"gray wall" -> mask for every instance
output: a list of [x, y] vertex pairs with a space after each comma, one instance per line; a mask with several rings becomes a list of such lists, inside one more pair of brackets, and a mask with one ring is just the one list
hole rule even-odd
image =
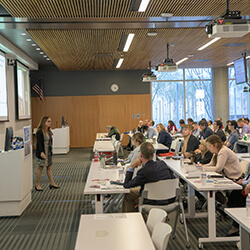
[[[150, 83], [142, 83], [140, 79], [142, 74], [148, 70], [143, 70], [115, 71], [117, 70], [109, 71], [59, 71], [56, 67], [50, 68], [42, 68], [37, 71], [31, 71], [31, 87], [40, 79], [42, 79], [42, 87], [44, 92], [44, 96], [70, 96], [93, 95], [109, 95], [116, 94], [114, 95], [139, 94], [150, 94]], [[114, 83], [118, 84], [119, 90], [115, 93], [111, 91], [111, 85]], [[38, 95], [32, 91], [31, 92], [33, 97]]]
[[222, 119], [225, 123], [229, 118], [229, 99], [228, 78], [228, 68], [226, 67], [222, 67], [220, 68], [214, 68], [212, 69], [213, 79], [213, 104], [214, 116], [214, 120], [218, 118], [218, 117], [222, 117]]

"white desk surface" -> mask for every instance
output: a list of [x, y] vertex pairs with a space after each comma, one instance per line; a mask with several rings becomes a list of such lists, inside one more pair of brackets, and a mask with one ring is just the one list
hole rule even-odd
[[89, 250], [118, 250], [156, 250], [153, 244], [145, 223], [140, 213], [117, 213], [115, 214], [105, 214], [85, 215], [81, 215], [81, 218], [76, 243], [75, 250], [80, 250], [84, 249]]
[[238, 143], [243, 144], [250, 144], [250, 140], [247, 140], [241, 139], [237, 141]]
[[155, 143], [153, 143], [153, 139], [146, 139], [147, 142], [152, 143], [152, 144], [154, 147], [155, 151], [158, 150], [168, 150], [169, 148], [162, 144], [157, 142]]
[[225, 213], [226, 213], [242, 227], [249, 233], [250, 233], [250, 217], [247, 217], [246, 214], [246, 209], [245, 207], [243, 208], [225, 208]]
[[112, 139], [109, 137], [105, 137], [109, 134], [107, 133], [97, 133], [96, 136], [96, 141], [101, 140], [103, 140], [108, 141]]
[[236, 153], [237, 156], [239, 160], [246, 161], [250, 161], [250, 153]]
[[100, 152], [111, 152], [115, 150], [113, 145], [111, 141], [95, 141], [93, 149], [93, 152], [97, 151]]
[[[129, 189], [125, 189], [122, 185], [112, 185], [110, 184], [110, 180], [117, 181], [119, 178], [118, 168], [112, 169], [104, 169], [100, 168], [100, 162], [96, 162], [92, 161], [87, 179], [86, 186], [85, 184], [84, 194], [91, 194], [95, 195], [100, 194], [110, 194], [125, 193], [129, 193], [130, 191]], [[102, 187], [100, 188], [92, 188], [93, 185], [98, 185]]]
[[[216, 232], [216, 225], [215, 202], [215, 194], [217, 190], [227, 190], [242, 189], [242, 187], [236, 183], [228, 184], [215, 184], [212, 182], [207, 182], [205, 186], [200, 183], [200, 178], [196, 178], [192, 179], [187, 178], [187, 174], [180, 166], [180, 161], [174, 160], [164, 160], [172, 171], [186, 181], [188, 185], [188, 212], [187, 217], [193, 218], [197, 218], [207, 216], [208, 218], [208, 237], [204, 238], [199, 238], [198, 240], [200, 249], [201, 247], [202, 249], [203, 243], [214, 242], [218, 242], [235, 241], [239, 240], [239, 237], [217, 237]], [[194, 190], [201, 191], [205, 193], [207, 200], [208, 213], [203, 213], [195, 214], [195, 194]], [[207, 172], [207, 174], [215, 174], [215, 172]]]
[[[181, 169], [179, 160], [173, 160], [169, 159], [171, 160], [164, 160], [171, 170], [183, 179], [190, 185], [196, 189], [198, 191], [208, 191], [227, 190], [242, 189], [242, 186], [239, 185], [235, 183], [229, 184], [214, 184], [213, 182], [209, 182], [205, 184], [207, 185], [202, 185], [200, 182], [200, 178], [190, 178], [192, 179], [187, 178], [188, 173]], [[215, 172], [205, 172], [209, 175], [213, 175], [218, 174]]]

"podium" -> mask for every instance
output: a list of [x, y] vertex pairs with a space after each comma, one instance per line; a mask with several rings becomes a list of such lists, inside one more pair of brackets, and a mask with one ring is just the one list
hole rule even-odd
[[26, 160], [24, 157], [24, 148], [20, 149], [0, 153], [0, 216], [20, 216], [26, 207], [30, 204], [31, 200], [31, 192], [33, 185], [32, 181], [33, 177], [32, 168], [32, 154]]
[[69, 127], [64, 127], [66, 128], [57, 128], [52, 130], [53, 134], [53, 146], [52, 144], [53, 150], [53, 154], [66, 154], [69, 152], [70, 148], [70, 140]]

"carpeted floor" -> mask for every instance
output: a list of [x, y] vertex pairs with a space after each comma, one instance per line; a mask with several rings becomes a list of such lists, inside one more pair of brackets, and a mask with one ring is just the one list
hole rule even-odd
[[[87, 195], [83, 195], [84, 186], [87, 177], [92, 155], [92, 149], [73, 149], [66, 155], [55, 155], [53, 158], [53, 174], [56, 184], [62, 187], [58, 190], [50, 190], [48, 180], [44, 169], [41, 181], [41, 185], [44, 190], [43, 192], [32, 191], [32, 202], [20, 217], [0, 217], [0, 249], [12, 250], [16, 249], [21, 250], [25, 249], [30, 250], [32, 249], [37, 250], [43, 249], [50, 250], [69, 250], [74, 249], [78, 230], [80, 215], [83, 213], [94, 213], [91, 202], [93, 197]], [[207, 219], [194, 219], [187, 220], [190, 240], [191, 242], [191, 249], [198, 249], [198, 238], [207, 236]], [[168, 249], [174, 250], [185, 249], [185, 235], [183, 225], [179, 223], [178, 226], [175, 240], [170, 239]], [[231, 225], [231, 220], [227, 218], [222, 221], [218, 221], [217, 226], [217, 236], [224, 236]], [[236, 243], [213, 243], [204, 245], [204, 249], [236, 249]], [[34, 161], [33, 175], [35, 185], [36, 162]], [[171, 215], [169, 223], [171, 225], [173, 221]], [[129, 153], [125, 151], [126, 156]]]

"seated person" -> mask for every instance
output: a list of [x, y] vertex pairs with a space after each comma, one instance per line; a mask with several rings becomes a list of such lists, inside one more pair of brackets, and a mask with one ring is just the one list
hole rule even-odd
[[219, 136], [215, 135], [212, 135], [208, 137], [207, 142], [207, 146], [211, 153], [215, 154], [209, 164], [203, 165], [203, 169], [206, 171], [214, 171], [219, 173], [223, 171], [224, 172], [226, 177], [236, 181], [240, 178], [241, 174], [241, 169], [240, 165], [239, 160], [235, 153], [223, 144], [223, 143]]
[[141, 119], [138, 123], [137, 132], [145, 133], [144, 132], [144, 127], [143, 122]]
[[177, 132], [182, 133], [183, 129], [184, 124], [185, 126], [185, 122], [182, 118], [180, 121], [179, 119], [179, 124], [181, 128], [180, 131]]
[[[240, 179], [236, 182], [239, 184], [243, 186], [243, 189], [245, 186], [245, 190], [233, 190], [229, 196], [228, 198], [227, 207], [231, 208], [236, 207], [245, 207], [246, 203], [246, 196], [244, 196], [250, 192], [250, 173], [246, 175], [247, 176], [243, 179]], [[238, 236], [239, 234], [239, 225], [237, 222], [233, 221], [232, 227], [227, 235], [228, 236]], [[249, 191], [247, 191], [247, 186], [249, 186]]]
[[194, 151], [195, 153], [195, 163], [207, 164], [211, 161], [213, 154], [208, 150], [206, 141], [204, 140], [199, 144], [199, 148]]
[[[238, 119], [237, 123], [239, 128], [241, 129], [240, 132], [241, 130], [240, 134], [240, 137], [243, 138], [244, 134], [250, 134], [250, 126], [245, 123], [243, 119], [243, 118], [239, 119]], [[248, 149], [248, 147], [244, 145], [241, 145], [237, 144], [237, 152], [240, 153], [246, 153]]]
[[175, 123], [171, 120], [169, 120], [168, 123], [167, 129], [169, 133], [174, 134], [178, 131], [177, 130]]
[[[140, 158], [138, 158], [131, 164], [126, 173], [124, 184], [123, 183], [124, 188], [130, 188], [130, 193], [124, 195], [122, 211], [125, 212], [135, 212], [138, 210], [134, 207], [139, 204], [139, 199], [140, 195], [143, 190], [145, 184], [147, 183], [161, 181], [159, 180], [173, 179], [175, 178], [172, 171], [171, 171], [164, 161], [153, 161], [154, 152], [154, 148], [152, 144], [147, 142], [142, 142], [140, 150], [141, 150], [140, 154]], [[170, 203], [174, 201], [172, 198], [171, 200], [159, 201], [150, 201], [148, 200], [147, 204], [165, 205]], [[144, 166], [137, 172], [136, 177], [132, 179], [133, 173], [135, 168], [142, 165]]]
[[223, 143], [226, 141], [226, 137], [224, 131], [222, 129], [222, 122], [220, 120], [216, 120], [214, 123], [213, 128], [214, 126], [214, 134], [218, 135], [221, 139]]
[[201, 140], [206, 139], [211, 135], [213, 134], [213, 132], [208, 126], [208, 124], [206, 120], [202, 120], [199, 122], [200, 132], [200, 138]]
[[193, 135], [197, 138], [199, 138], [200, 134], [200, 129], [197, 123], [198, 122], [194, 122], [192, 123], [193, 131]]
[[155, 124], [154, 121], [150, 120], [152, 121], [149, 121], [149, 126], [147, 131], [146, 129], [147, 135], [145, 136], [149, 139], [153, 139], [154, 135], [156, 138], [157, 134], [155, 128], [153, 128], [154, 124]]
[[193, 123], [194, 122], [192, 118], [188, 118], [187, 121], [187, 122], [188, 125], [192, 125]]
[[236, 131], [237, 123], [235, 120], [231, 120], [233, 121], [229, 121], [227, 126], [231, 133], [230, 134], [228, 138], [225, 142], [225, 145], [232, 150], [234, 150], [234, 146], [237, 141], [239, 140], [239, 136], [237, 130]]
[[212, 120], [209, 120], [208, 122], [208, 126], [211, 130], [215, 129], [213, 128], [213, 124]]
[[157, 125], [158, 136], [157, 141], [157, 142], [162, 144], [169, 148], [168, 150], [161, 150], [161, 153], [165, 153], [169, 152], [170, 146], [171, 148], [172, 139], [171, 135], [167, 132], [163, 124], [161, 124], [161, 123]]
[[116, 140], [120, 140], [120, 133], [118, 129], [110, 125], [107, 125], [106, 129], [108, 133], [107, 137], [113, 137], [111, 136], [115, 135], [115, 138]]
[[184, 144], [182, 148], [182, 153], [184, 156], [184, 158], [190, 158], [190, 153], [198, 149], [200, 143], [198, 139], [193, 135], [192, 136], [193, 130], [193, 129], [191, 125], [184, 125], [183, 128], [182, 136], [184, 137]]

